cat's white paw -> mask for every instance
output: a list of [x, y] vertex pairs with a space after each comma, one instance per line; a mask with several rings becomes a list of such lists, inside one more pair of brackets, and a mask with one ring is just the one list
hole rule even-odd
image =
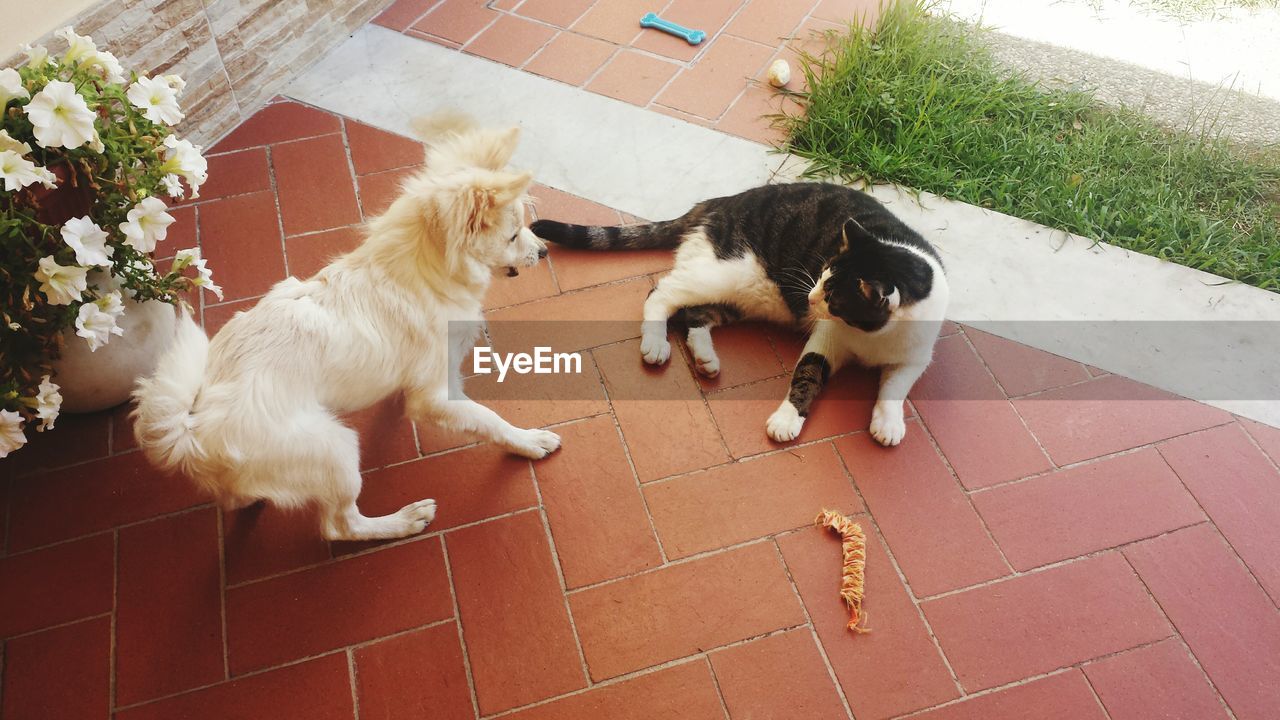
[[906, 428], [901, 403], [877, 403], [874, 407], [869, 430], [874, 439], [883, 446], [897, 446], [905, 436]]
[[718, 357], [713, 357], [708, 359], [694, 357], [695, 365], [698, 372], [708, 378], [715, 378], [720, 373], [720, 363]]
[[708, 378], [715, 378], [720, 372], [720, 362], [714, 348], [709, 329], [702, 327], [690, 329], [687, 338], [687, 345], [698, 372]]
[[671, 346], [665, 335], [643, 335], [641, 342], [641, 351], [644, 361], [649, 364], [658, 365], [664, 364], [670, 358]]
[[768, 419], [766, 425], [767, 435], [773, 440], [779, 442], [787, 442], [795, 439], [799, 434], [803, 425], [805, 418], [801, 416], [789, 400], [784, 400], [779, 407]]
[[508, 449], [514, 453], [532, 459], [541, 459], [560, 447], [561, 440], [558, 435], [550, 431], [538, 429], [517, 430], [517, 435], [507, 445]]

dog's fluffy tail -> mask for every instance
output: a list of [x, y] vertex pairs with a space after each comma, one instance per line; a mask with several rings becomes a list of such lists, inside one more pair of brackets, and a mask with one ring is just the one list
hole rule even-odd
[[180, 312], [173, 343], [160, 358], [155, 373], [149, 378], [139, 380], [133, 395], [137, 405], [133, 413], [135, 437], [151, 463], [168, 470], [180, 469], [190, 476], [195, 476], [206, 457], [194, 433], [196, 419], [192, 411], [203, 382], [208, 357], [209, 339], [184, 307]]

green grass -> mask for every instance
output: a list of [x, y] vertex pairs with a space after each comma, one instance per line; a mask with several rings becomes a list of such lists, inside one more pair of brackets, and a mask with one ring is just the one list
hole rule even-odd
[[790, 136], [787, 149], [811, 161], [810, 174], [897, 184], [959, 200], [1280, 292], [1280, 152], [1236, 147], [1207, 130], [1171, 132], [1135, 112], [1107, 108], [1085, 93], [1048, 91], [996, 67], [972, 27], [929, 16], [920, 3], [903, 0], [883, 13], [875, 29], [851, 28], [847, 36], [835, 36], [828, 52], [802, 58], [800, 70], [807, 78], [810, 91], [796, 96], [803, 112], [779, 119]]

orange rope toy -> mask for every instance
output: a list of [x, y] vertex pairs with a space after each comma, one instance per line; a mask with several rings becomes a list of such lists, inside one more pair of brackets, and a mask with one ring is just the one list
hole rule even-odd
[[865, 536], [861, 526], [840, 513], [824, 509], [816, 518], [815, 523], [820, 526], [832, 529], [839, 533], [842, 539], [843, 559], [841, 590], [840, 594], [850, 609], [851, 619], [847, 625], [848, 629], [858, 633], [870, 632], [868, 628], [858, 626], [865, 617], [861, 609], [864, 592], [864, 573], [866, 556]]

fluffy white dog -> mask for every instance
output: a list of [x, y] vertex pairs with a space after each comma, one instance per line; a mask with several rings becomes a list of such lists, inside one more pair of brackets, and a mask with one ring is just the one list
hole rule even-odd
[[174, 344], [160, 361], [155, 376], [138, 382], [134, 432], [151, 462], [168, 469], [181, 469], [230, 510], [262, 499], [283, 507], [319, 506], [322, 534], [332, 540], [361, 540], [403, 537], [422, 531], [436, 514], [435, 500], [423, 499], [387, 516], [367, 517], [356, 508], [361, 486], [357, 432], [339, 422], [337, 414], [364, 408], [393, 393], [403, 390], [410, 418], [474, 433], [525, 457], [540, 459], [559, 447], [560, 437], [549, 431], [514, 427], [493, 411], [464, 397], [458, 369], [449, 359], [466, 357], [476, 334], [449, 330], [451, 321], [479, 327], [483, 297], [495, 268], [533, 266], [546, 254], [546, 245], [525, 227], [524, 214], [531, 174], [505, 169], [517, 145], [517, 130], [485, 131], [455, 125], [427, 147], [425, 169], [404, 184], [402, 194], [383, 215], [368, 222], [364, 243], [306, 280], [284, 279], [251, 310], [237, 314], [211, 341], [183, 311]]

